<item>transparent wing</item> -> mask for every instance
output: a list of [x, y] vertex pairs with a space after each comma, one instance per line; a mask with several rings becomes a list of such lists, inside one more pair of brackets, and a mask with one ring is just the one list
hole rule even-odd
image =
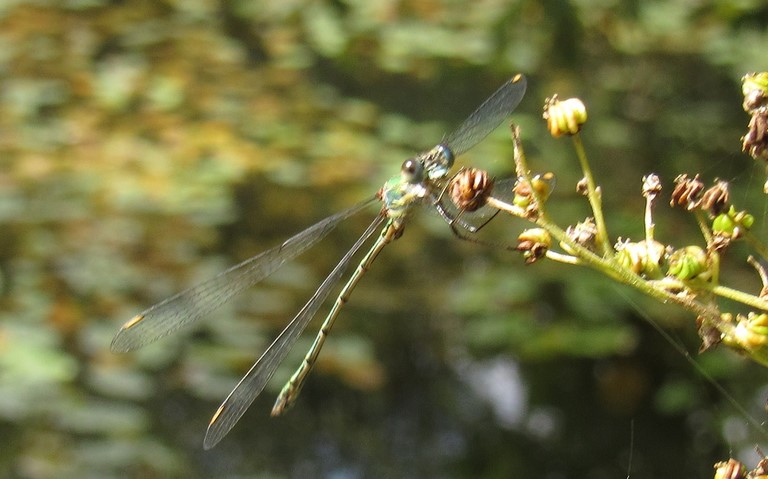
[[456, 157], [470, 149], [488, 135], [517, 107], [525, 94], [527, 83], [525, 78], [522, 74], [518, 74], [504, 84], [478, 107], [456, 130], [446, 136], [441, 144], [448, 147]]
[[228, 269], [208, 280], [172, 296], [140, 313], [124, 324], [115, 336], [111, 344], [111, 350], [117, 352], [127, 352], [159, 339], [188, 324], [198, 320], [223, 304], [237, 294], [259, 282], [282, 266], [287, 261], [300, 254], [330, 233], [339, 223], [362, 210], [376, 199], [371, 198], [325, 219], [290, 238], [281, 244]]
[[[498, 212], [498, 210], [488, 206], [483, 206], [474, 211], [464, 211], [459, 208], [453, 203], [446, 193], [445, 194], [440, 197], [434, 197], [433, 202], [436, 210], [443, 218], [447, 222], [453, 224], [453, 226], [467, 231], [471, 233], [475, 233], [491, 220]], [[514, 197], [513, 189], [517, 181], [516, 177], [500, 180], [494, 181], [493, 196], [503, 201], [511, 201]]]
[[210, 421], [204, 441], [204, 449], [211, 449], [230, 431], [261, 392], [278, 367], [331, 291], [338, 282], [351, 261], [354, 255], [370, 236], [375, 232], [386, 218], [380, 214], [371, 224], [326, 278], [310, 299], [238, 383], [218, 409]]
[[[495, 180], [491, 195], [499, 200], [510, 203], [514, 200], [515, 194], [514, 189], [520, 178], [515, 177], [507, 178], [500, 180]], [[487, 206], [483, 208], [488, 208]]]

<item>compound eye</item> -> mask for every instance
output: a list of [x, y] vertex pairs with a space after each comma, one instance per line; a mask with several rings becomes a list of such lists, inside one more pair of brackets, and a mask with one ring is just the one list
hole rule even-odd
[[423, 164], [419, 161], [412, 158], [405, 161], [404, 162], [401, 167], [401, 173], [405, 181], [414, 184], [423, 181], [424, 172], [424, 168]]

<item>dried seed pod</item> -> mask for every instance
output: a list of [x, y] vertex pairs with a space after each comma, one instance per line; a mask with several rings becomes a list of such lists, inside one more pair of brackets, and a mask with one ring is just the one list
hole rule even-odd
[[718, 215], [727, 208], [729, 201], [729, 185], [727, 182], [720, 180], [715, 180], [715, 184], [704, 192], [701, 198], [701, 208], [708, 211], [714, 215]]
[[651, 174], [644, 176], [643, 179], [642, 195], [652, 200], [661, 192], [662, 188], [660, 180], [657, 174], [651, 173]]
[[448, 186], [449, 194], [454, 204], [460, 209], [466, 211], [474, 211], [483, 206], [491, 192], [493, 187], [494, 181], [485, 170], [481, 170], [473, 168], [461, 169], [451, 180]]
[[[696, 319], [697, 332], [702, 341], [699, 351], [701, 353], [706, 351], [718, 345], [722, 340], [722, 334], [718, 328], [710, 322], [705, 320], [705, 317], [699, 315]], [[729, 312], [721, 315], [721, 319], [726, 322], [732, 321], [732, 316]]]
[[768, 161], [768, 72], [746, 74], [742, 79], [742, 91], [744, 95], [743, 108], [751, 116], [747, 133], [742, 139], [742, 151], [746, 152], [756, 160]]
[[[595, 251], [597, 230], [593, 217], [588, 217], [582, 222], [577, 223], [575, 226], [569, 226], [566, 230], [567, 236], [574, 242], [586, 248], [591, 251]], [[576, 254], [565, 243], [561, 243], [561, 245], [569, 254]]]
[[679, 205], [690, 211], [698, 207], [701, 201], [701, 193], [704, 188], [704, 184], [699, 179], [698, 173], [694, 178], [688, 178], [687, 174], [681, 174], [674, 179], [675, 187], [671, 196], [670, 206]]
[[747, 153], [756, 160], [768, 161], [768, 106], [753, 110], [750, 121], [748, 125], [748, 133], [742, 137], [742, 151]]

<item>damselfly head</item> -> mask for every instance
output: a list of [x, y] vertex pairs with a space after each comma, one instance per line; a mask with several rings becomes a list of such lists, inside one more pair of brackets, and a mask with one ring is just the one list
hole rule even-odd
[[412, 158], [404, 161], [401, 167], [401, 175], [403, 180], [408, 183], [413, 184], [421, 183], [424, 179], [425, 166], [421, 160], [417, 158]]
[[443, 178], [446, 176], [453, 166], [455, 158], [451, 149], [444, 145], [439, 144], [427, 152], [423, 153], [419, 156], [425, 167], [429, 179], [433, 180]]

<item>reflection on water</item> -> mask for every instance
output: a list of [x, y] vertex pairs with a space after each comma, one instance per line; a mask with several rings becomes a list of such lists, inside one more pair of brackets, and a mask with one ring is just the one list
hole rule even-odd
[[498, 357], [485, 363], [469, 364], [462, 368], [461, 375], [472, 387], [475, 394], [484, 399], [490, 404], [495, 414], [500, 426], [512, 429], [518, 427], [527, 414], [526, 388], [521, 376], [519, 367], [514, 360]]

